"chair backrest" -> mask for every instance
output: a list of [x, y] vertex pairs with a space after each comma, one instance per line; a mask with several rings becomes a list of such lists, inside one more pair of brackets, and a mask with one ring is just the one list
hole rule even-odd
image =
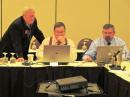
[[37, 50], [38, 49], [40, 45], [39, 41], [36, 39], [34, 40], [33, 40], [30, 46], [31, 46], [31, 48], [32, 50], [32, 46], [34, 42]]
[[89, 38], [83, 38], [85, 39], [81, 39], [78, 44], [77, 47], [77, 49], [85, 50], [89, 49], [89, 47], [91, 44], [93, 40]]

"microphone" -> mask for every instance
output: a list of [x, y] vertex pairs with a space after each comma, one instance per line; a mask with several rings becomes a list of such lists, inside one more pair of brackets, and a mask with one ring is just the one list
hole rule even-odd
[[122, 48], [118, 48], [120, 49], [112, 56], [115, 57], [122, 51]]
[[107, 44], [108, 46], [112, 44], [111, 43], [110, 41], [107, 41]]
[[119, 50], [112, 56], [115, 57], [120, 53], [120, 50]]

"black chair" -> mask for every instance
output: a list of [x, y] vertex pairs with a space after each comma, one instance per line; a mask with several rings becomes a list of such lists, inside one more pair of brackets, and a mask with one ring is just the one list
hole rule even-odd
[[33, 43], [35, 43], [36, 47], [36, 49], [38, 49], [40, 45], [39, 41], [36, 39], [35, 39], [31, 42], [30, 46], [31, 50], [32, 48]]
[[[77, 49], [81, 49], [80, 50], [82, 49], [85, 50], [90, 49], [89, 48], [93, 40], [89, 38], [83, 38], [85, 39], [81, 39], [78, 44]], [[86, 48], [87, 49], [84, 49], [83, 45], [84, 46], [85, 44]]]
[[[84, 51], [88, 50], [93, 40], [89, 38], [84, 38], [80, 40], [77, 46], [77, 49], [80, 50], [84, 50]], [[77, 53], [77, 57], [76, 61], [81, 61], [82, 59], [82, 55], [83, 57], [84, 52], [79, 52]]]

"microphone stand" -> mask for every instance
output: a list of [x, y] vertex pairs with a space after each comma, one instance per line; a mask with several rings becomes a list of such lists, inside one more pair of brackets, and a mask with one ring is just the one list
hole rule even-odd
[[118, 61], [117, 56], [120, 52], [118, 54], [118, 52], [113, 56], [112, 60], [114, 58], [112, 65], [109, 66], [111, 70], [121, 70], [121, 66], [118, 65], [117, 62]]

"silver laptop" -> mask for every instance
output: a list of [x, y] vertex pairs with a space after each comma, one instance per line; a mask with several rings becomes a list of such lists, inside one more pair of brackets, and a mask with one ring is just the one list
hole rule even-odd
[[102, 64], [108, 64], [112, 63], [112, 56], [120, 50], [120, 51], [119, 55], [121, 60], [122, 60], [122, 46], [99, 46], [98, 48], [97, 46], [97, 51], [96, 62], [100, 64], [104, 63]]
[[43, 53], [44, 59], [43, 58], [44, 62], [69, 62], [70, 60], [70, 46], [68, 45], [46, 45], [45, 44]]

